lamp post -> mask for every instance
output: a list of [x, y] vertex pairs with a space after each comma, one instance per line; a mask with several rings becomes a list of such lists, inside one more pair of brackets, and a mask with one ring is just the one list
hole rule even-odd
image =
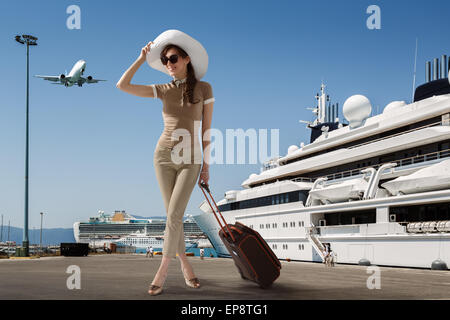
[[40, 255], [42, 255], [42, 234], [43, 218], [43, 212], [40, 212], [41, 217], [41, 221], [40, 236]]
[[29, 250], [28, 227], [28, 162], [29, 158], [28, 154], [29, 148], [29, 46], [37, 45], [36, 41], [39, 40], [35, 37], [30, 35], [16, 35], [15, 40], [21, 44], [26, 44], [27, 52], [27, 80], [26, 103], [26, 148], [25, 171], [25, 204], [23, 237], [22, 250], [19, 256], [29, 256]]

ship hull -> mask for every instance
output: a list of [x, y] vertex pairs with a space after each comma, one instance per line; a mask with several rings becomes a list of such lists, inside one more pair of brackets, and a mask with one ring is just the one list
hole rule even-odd
[[[408, 233], [405, 226], [396, 222], [389, 222], [387, 207], [407, 202], [412, 204], [425, 199], [429, 202], [450, 201], [450, 190], [442, 190], [434, 193], [420, 194], [384, 199], [366, 200], [321, 206], [313, 209], [297, 205], [297, 209], [292, 205], [287, 204], [278, 206], [278, 211], [270, 211], [262, 209], [244, 212], [244, 210], [235, 212], [231, 211], [222, 212], [228, 223], [240, 222], [246, 225], [251, 226], [262, 235], [279, 259], [313, 262], [322, 262], [322, 258], [308, 238], [308, 231], [312, 224], [316, 225], [317, 220], [315, 216], [320, 213], [346, 207], [350, 210], [372, 206], [377, 203], [376, 207], [378, 220], [374, 223], [328, 226], [315, 227], [318, 231], [317, 238], [322, 244], [328, 244], [337, 255], [337, 262], [347, 264], [358, 264], [362, 259], [369, 260], [372, 265], [403, 267], [430, 268], [434, 261], [441, 260], [450, 265], [450, 232]], [[200, 228], [206, 233], [219, 256], [229, 257], [228, 252], [218, 236], [219, 226], [212, 213], [204, 213], [193, 217]], [[296, 222], [295, 227], [291, 227], [274, 229], [260, 229], [259, 226], [268, 224], [281, 226], [286, 222]], [[304, 222], [302, 227], [298, 227], [300, 220]]]

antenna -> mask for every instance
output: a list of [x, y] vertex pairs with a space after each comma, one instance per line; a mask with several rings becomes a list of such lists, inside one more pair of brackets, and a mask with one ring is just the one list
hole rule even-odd
[[416, 67], [417, 57], [418, 43], [418, 39], [416, 36], [416, 45], [415, 54], [414, 71], [413, 81], [412, 94], [412, 98], [411, 102], [415, 101], [414, 100], [415, 83], [416, 81]]

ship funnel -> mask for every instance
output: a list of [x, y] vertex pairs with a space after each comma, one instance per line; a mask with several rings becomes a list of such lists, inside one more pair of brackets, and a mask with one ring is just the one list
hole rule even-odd
[[443, 55], [442, 54], [441, 59], [437, 58], [433, 59], [433, 67], [431, 67], [431, 62], [429, 61], [426, 62], [426, 80], [425, 82], [427, 83], [431, 81], [442, 79], [446, 79], [448, 76], [450, 68], [450, 57], [448, 58], [447, 59], [447, 55]]
[[426, 63], [426, 83], [430, 82], [431, 80], [431, 63], [432, 62], [428, 61]]
[[332, 107], [331, 116], [331, 121], [329, 121], [334, 123], [335, 121], [335, 106], [333, 103]]
[[436, 57], [433, 61], [433, 80], [438, 80], [439, 78], [439, 59], [437, 58]]
[[[329, 104], [327, 108], [326, 122], [330, 122], [331, 120], [330, 121], [331, 117], [331, 105]], [[327, 98], [328, 100], [328, 95]]]
[[447, 57], [446, 55], [442, 55], [441, 58], [441, 78], [443, 79], [447, 78], [448, 74], [448, 64]]

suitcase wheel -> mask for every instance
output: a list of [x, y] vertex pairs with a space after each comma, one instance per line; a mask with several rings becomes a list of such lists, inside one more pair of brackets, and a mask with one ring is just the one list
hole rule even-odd
[[237, 268], [242, 279], [246, 280], [250, 280], [248, 278], [244, 277], [243, 273], [242, 272], [239, 267]]

